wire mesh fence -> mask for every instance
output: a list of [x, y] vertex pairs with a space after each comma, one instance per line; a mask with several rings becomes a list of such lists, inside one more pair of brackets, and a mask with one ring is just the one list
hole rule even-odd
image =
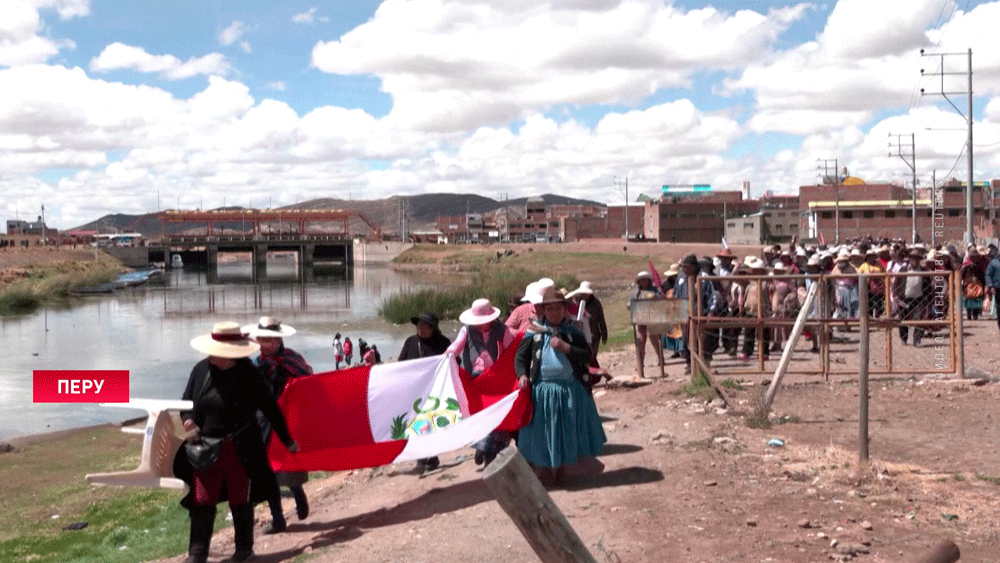
[[[949, 271], [910, 271], [897, 273], [834, 275], [746, 275], [699, 277], [699, 284], [710, 284], [711, 289], [690, 292], [691, 334], [700, 336], [691, 344], [721, 377], [773, 372], [786, 347], [792, 347], [786, 373], [805, 377], [856, 376], [859, 368], [858, 350], [861, 339], [862, 291], [867, 299], [867, 316], [869, 328], [869, 373], [873, 375], [933, 374], [941, 376], [960, 372], [962, 349], [960, 345], [963, 301], [957, 273]], [[802, 325], [802, 337], [792, 344], [789, 338], [797, 321]], [[814, 299], [807, 303], [808, 289], [817, 285]]]

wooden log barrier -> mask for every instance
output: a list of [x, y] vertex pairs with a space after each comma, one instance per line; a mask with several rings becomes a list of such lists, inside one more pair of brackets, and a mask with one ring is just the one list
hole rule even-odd
[[484, 471], [483, 478], [486, 486], [520, 531], [536, 554], [543, 563], [598, 563], [591, 554], [552, 499], [519, 451], [512, 445], [503, 450]]
[[915, 563], [954, 563], [960, 560], [960, 551], [957, 545], [950, 540], [944, 539], [930, 551], [917, 560]]

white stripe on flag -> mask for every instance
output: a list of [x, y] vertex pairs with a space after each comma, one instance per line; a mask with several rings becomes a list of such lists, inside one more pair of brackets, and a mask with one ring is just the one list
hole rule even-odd
[[[437, 410], [446, 409], [448, 399], [457, 400], [453, 382], [457, 377], [457, 363], [446, 355], [436, 356], [372, 366], [369, 373], [368, 392], [368, 419], [375, 443], [401, 438], [393, 435], [394, 421], [398, 419], [410, 426], [419, 413], [416, 409], [427, 410]], [[433, 426], [424, 430], [438, 430]], [[406, 437], [412, 437], [412, 432], [408, 432]], [[427, 399], [434, 396], [434, 400]]]
[[469, 417], [463, 419], [458, 423], [437, 430], [432, 434], [422, 435], [410, 438], [407, 442], [404, 449], [394, 462], [410, 461], [434, 456], [458, 449], [484, 438], [501, 424], [510, 412], [518, 395], [518, 391], [514, 391], [496, 403]]

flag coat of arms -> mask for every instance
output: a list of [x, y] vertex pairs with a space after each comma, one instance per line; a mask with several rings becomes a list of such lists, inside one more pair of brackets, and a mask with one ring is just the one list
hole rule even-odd
[[268, 456], [274, 471], [332, 471], [377, 466], [435, 456], [466, 446], [485, 437], [494, 429], [516, 430], [527, 424], [531, 417], [530, 390], [519, 390], [513, 366], [514, 355], [520, 340], [520, 334], [490, 368], [472, 380], [450, 354], [323, 373], [291, 380], [278, 402], [286, 418], [292, 436], [300, 446], [299, 453], [288, 453], [276, 437], [269, 441]]

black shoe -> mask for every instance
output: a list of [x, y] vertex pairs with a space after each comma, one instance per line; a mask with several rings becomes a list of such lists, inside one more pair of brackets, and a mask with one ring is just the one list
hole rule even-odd
[[671, 359], [675, 359], [681, 357], [681, 356], [680, 352], [674, 352], [670, 357]]
[[436, 456], [427, 459], [424, 467], [424, 471], [427, 472], [436, 470], [440, 465], [440, 459]]
[[482, 451], [476, 450], [474, 460], [477, 466], [483, 464], [484, 460], [484, 454]]
[[483, 464], [484, 468], [488, 466], [497, 456], [497, 453], [492, 453], [492, 452], [488, 454], [484, 454], [484, 462]]
[[282, 519], [281, 521], [275, 520], [265, 525], [262, 529], [262, 533], [267, 535], [281, 533], [285, 531], [287, 527], [287, 523]]
[[236, 552], [231, 556], [230, 560], [234, 563], [240, 563], [252, 560], [255, 556], [255, 552], [251, 549], [246, 550], [240, 550]]
[[295, 499], [297, 516], [299, 520], [303, 520], [308, 517], [310, 510], [307, 498], [303, 488], [300, 486], [291, 488]]

